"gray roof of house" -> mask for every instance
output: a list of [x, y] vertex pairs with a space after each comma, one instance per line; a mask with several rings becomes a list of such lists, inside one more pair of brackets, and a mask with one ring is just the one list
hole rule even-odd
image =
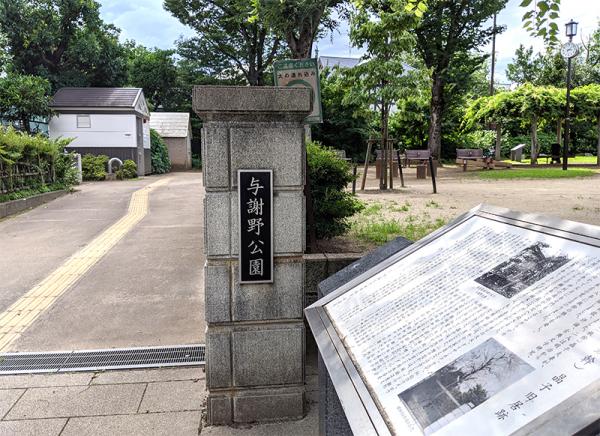
[[161, 137], [172, 138], [183, 138], [191, 135], [189, 131], [190, 121], [190, 114], [186, 112], [151, 112], [150, 117], [150, 127], [158, 132]]
[[319, 64], [320, 68], [324, 68], [328, 67], [331, 68], [335, 67], [346, 68], [353, 68], [361, 62], [360, 58], [345, 57], [327, 56], [319, 56]]
[[134, 108], [136, 103], [137, 98], [141, 91], [141, 88], [123, 88], [77, 87], [66, 87], [58, 90], [53, 98], [52, 107], [58, 108], [63, 107], [110, 108]]

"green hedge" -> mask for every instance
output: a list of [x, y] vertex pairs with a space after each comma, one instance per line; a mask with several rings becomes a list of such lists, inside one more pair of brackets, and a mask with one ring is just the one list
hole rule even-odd
[[347, 162], [341, 159], [330, 149], [324, 147], [319, 143], [310, 141], [307, 145], [308, 171], [312, 198], [316, 234], [317, 238], [329, 238], [343, 234], [349, 229], [347, 218], [362, 210], [363, 204], [346, 189], [348, 184], [352, 182], [353, 178], [350, 166]]
[[73, 140], [69, 139], [50, 139], [42, 135], [31, 135], [17, 131], [11, 127], [7, 128], [0, 127], [0, 194], [6, 194], [29, 190], [36, 191], [44, 191], [44, 187], [48, 185], [57, 184], [69, 187], [77, 183], [76, 171], [73, 167], [73, 155], [64, 153], [64, 148]]
[[82, 174], [83, 180], [90, 181], [98, 181], [105, 180], [107, 173], [107, 166], [109, 159], [109, 157], [105, 155], [97, 155], [87, 154], [82, 157]]
[[137, 178], [137, 167], [136, 163], [132, 160], [125, 160], [122, 167], [115, 172], [117, 179], [122, 180]]
[[159, 134], [153, 129], [150, 130], [151, 136], [151, 156], [152, 172], [156, 174], [161, 174], [169, 172], [171, 167], [170, 159], [169, 159], [167, 146]]

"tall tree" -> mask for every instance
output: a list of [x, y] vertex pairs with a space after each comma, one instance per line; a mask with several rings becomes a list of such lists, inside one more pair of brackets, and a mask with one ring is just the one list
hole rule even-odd
[[[505, 6], [508, 0], [429, 0], [421, 22], [416, 30], [417, 50], [426, 66], [431, 70], [432, 90], [431, 96], [429, 136], [428, 146], [434, 156], [441, 157], [442, 133], [442, 117], [445, 105], [445, 86], [448, 80], [448, 70], [464, 53], [477, 52], [490, 40], [494, 32], [498, 33], [498, 28], [484, 26], [486, 21]], [[484, 61], [485, 57], [481, 56], [480, 62]]]
[[533, 47], [525, 48], [525, 46], [521, 44], [517, 49], [513, 58], [512, 62], [507, 65], [506, 74], [508, 80], [519, 85], [526, 83], [530, 83], [537, 84], [540, 77], [542, 59], [540, 54], [534, 55]]
[[30, 125], [30, 121], [37, 117], [46, 117], [51, 115], [52, 111], [49, 106], [51, 98], [49, 95], [50, 86], [47, 80], [39, 77], [11, 73], [0, 79], [0, 118], [10, 122], [17, 123], [21, 130], [31, 133]]
[[262, 11], [263, 16], [286, 43], [294, 59], [303, 59], [311, 57], [314, 40], [321, 31], [332, 30], [336, 27], [337, 23], [332, 17], [332, 13], [336, 7], [340, 7], [346, 0], [253, 0], [255, 7], [251, 20], [258, 20]]
[[178, 86], [178, 70], [173, 57], [175, 51], [169, 50], [154, 49], [150, 50], [142, 46], [137, 46], [133, 43], [129, 43], [128, 84], [131, 86], [143, 88], [145, 97], [154, 110], [161, 108], [164, 110], [174, 110], [177, 102]]
[[[362, 100], [377, 107], [380, 113], [381, 148], [385, 155], [388, 146], [390, 109], [402, 95], [401, 89], [406, 65], [404, 61], [407, 54], [412, 47], [414, 41], [411, 35], [407, 30], [414, 27], [416, 22], [416, 15], [406, 10], [406, 2], [402, 0], [391, 0], [387, 1], [373, 0], [363, 0], [351, 15], [350, 39], [355, 46], [362, 47], [365, 51], [362, 62], [349, 71], [354, 81], [354, 85], [347, 99]], [[387, 181], [383, 177], [379, 185], [383, 189], [387, 189]], [[390, 177], [390, 185], [394, 182]], [[386, 156], [382, 162], [386, 163]], [[385, 169], [382, 174], [386, 174]]]
[[164, 8], [185, 25], [189, 26], [197, 32], [197, 48], [201, 51], [200, 56], [206, 58], [208, 54], [212, 52], [228, 62], [230, 69], [241, 71], [249, 84], [253, 86], [265, 84], [265, 74], [272, 64], [275, 58], [281, 50], [281, 41], [261, 15], [254, 20], [250, 20], [254, 10], [252, 4], [246, 0], [208, 0], [204, 2], [196, 0], [164, 0]]
[[57, 87], [69, 85], [90, 86], [120, 86], [126, 81], [126, 60], [122, 46], [118, 42], [119, 30], [113, 26], [103, 23], [99, 15], [99, 3], [93, 0], [12, 0], [0, 2], [0, 29], [7, 37], [7, 51], [12, 57], [12, 64], [16, 72], [28, 75], [36, 75], [49, 79], [54, 91]]

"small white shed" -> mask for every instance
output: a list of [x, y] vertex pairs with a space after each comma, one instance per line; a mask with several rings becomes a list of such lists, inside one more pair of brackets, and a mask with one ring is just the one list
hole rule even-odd
[[150, 128], [156, 130], [166, 143], [171, 164], [172, 170], [187, 170], [192, 168], [192, 161], [191, 142], [192, 136], [190, 120], [190, 114], [181, 112], [152, 112], [150, 115]]
[[57, 114], [49, 121], [49, 137], [54, 138], [62, 137], [75, 139], [67, 148], [82, 154], [106, 155], [111, 158], [116, 157], [122, 160], [130, 159], [137, 163], [139, 175], [151, 174], [150, 134], [149, 120], [150, 115], [142, 89], [138, 88], [71, 88], [59, 88], [53, 99], [51, 106]]

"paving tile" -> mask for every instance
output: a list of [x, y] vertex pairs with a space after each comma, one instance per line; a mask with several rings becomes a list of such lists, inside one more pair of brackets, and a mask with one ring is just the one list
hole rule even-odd
[[279, 436], [283, 435], [288, 436], [298, 436], [319, 435], [318, 414], [318, 406], [316, 405], [311, 407], [306, 417], [301, 420], [278, 423], [258, 424], [235, 428], [226, 426], [212, 426], [202, 428], [200, 436]]
[[198, 436], [201, 418], [201, 412], [179, 412], [177, 413], [160, 413], [95, 417], [75, 418], [70, 419], [61, 436], [98, 436], [113, 435], [144, 436], [163, 436], [167, 435], [188, 436]]
[[0, 390], [0, 419], [5, 415], [19, 398], [25, 391], [24, 389], [11, 389], [9, 390]]
[[190, 368], [173, 368], [163, 369], [141, 370], [113, 371], [109, 371], [97, 373], [90, 384], [109, 384], [128, 383], [151, 382], [189, 380], [205, 379], [205, 373], [201, 367], [194, 367]]
[[67, 420], [66, 418], [61, 418], [57, 419], [42, 419], [13, 421], [0, 421], [0, 436], [58, 436], [63, 428]]
[[175, 381], [173, 382], [161, 382], [148, 384], [142, 403], [139, 410], [140, 413], [155, 412], [184, 411], [189, 410], [200, 410], [206, 397], [205, 382], [183, 381]]
[[105, 415], [135, 413], [140, 402], [146, 384], [125, 384], [119, 385], [85, 386], [37, 388], [29, 388], [5, 418], [6, 420], [21, 419]]
[[78, 372], [76, 373], [48, 374], [30, 374], [3, 376], [0, 376], [0, 389], [24, 388], [39, 387], [62, 386], [88, 385], [94, 374], [90, 372]]

